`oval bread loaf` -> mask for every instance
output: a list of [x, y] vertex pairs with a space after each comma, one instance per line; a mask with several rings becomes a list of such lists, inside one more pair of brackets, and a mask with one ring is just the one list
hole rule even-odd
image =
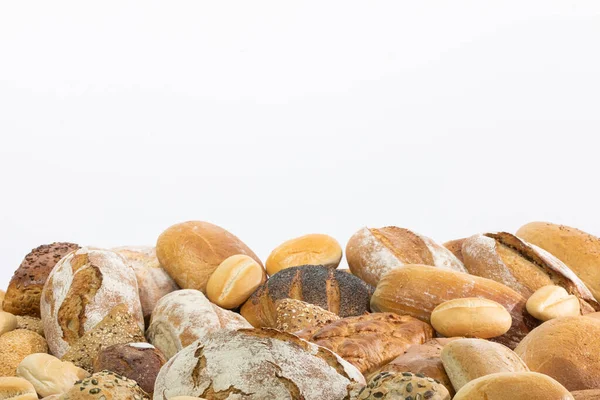
[[264, 268], [251, 257], [244, 255], [234, 255], [224, 260], [211, 275], [208, 281], [206, 294], [210, 301], [221, 307], [228, 309], [233, 309], [238, 307], [246, 301], [250, 296], [260, 285], [266, 281], [266, 274]]
[[566, 290], [559, 286], [549, 285], [540, 288], [528, 298], [526, 305], [527, 311], [536, 318], [542, 321], [546, 321], [555, 318], [580, 315], [580, 303], [576, 296], [568, 294]]
[[336, 268], [339, 264], [342, 257], [342, 250], [339, 244], [333, 237], [322, 234], [310, 234], [286, 241], [273, 250], [265, 262], [267, 273], [271, 276], [283, 269], [293, 267], [305, 265], [322, 265], [327, 267]]
[[501, 305], [494, 301], [483, 298], [462, 298], [447, 301], [439, 305], [432, 311], [431, 318], [431, 323], [435, 330], [444, 336], [449, 337], [461, 336], [482, 338], [486, 339], [491, 338], [505, 334], [510, 328], [512, 324], [512, 319], [510, 313]]

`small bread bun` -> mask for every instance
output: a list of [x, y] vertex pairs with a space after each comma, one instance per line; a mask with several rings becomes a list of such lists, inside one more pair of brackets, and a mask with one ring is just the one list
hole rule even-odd
[[238, 307], [245, 302], [260, 285], [266, 281], [266, 274], [264, 268], [251, 257], [242, 254], [229, 257], [220, 264], [210, 277], [207, 284], [207, 290], [206, 294], [210, 301], [221, 307], [228, 309], [233, 309]]
[[23, 378], [13, 377], [0, 377], [0, 399], [9, 400], [38, 400], [38, 397], [32, 384]]
[[3, 334], [13, 330], [17, 328], [17, 319], [13, 314], [6, 312], [0, 311], [0, 336]]
[[273, 250], [267, 259], [265, 264], [268, 275], [271, 276], [283, 269], [293, 267], [305, 265], [320, 265], [335, 268], [339, 265], [342, 255], [342, 250], [340, 245], [333, 237], [323, 234], [309, 234], [286, 241]]
[[431, 314], [431, 324], [437, 332], [447, 337], [459, 336], [483, 338], [485, 339], [500, 336], [507, 332], [511, 328], [512, 320], [510, 313], [500, 304], [494, 301], [482, 298], [461, 298], [444, 302], [436, 307]]
[[76, 381], [87, 378], [90, 374], [86, 371], [76, 366], [72, 362], [63, 361], [49, 354], [43, 353], [36, 353], [28, 356], [21, 362], [17, 368], [17, 376], [25, 379], [33, 385], [37, 393], [42, 397], [64, 393], [72, 387]]
[[559, 383], [553, 379], [545, 375], [533, 372], [509, 373], [501, 373], [491, 374], [474, 380], [465, 385], [455, 396], [452, 400], [530, 400], [534, 399], [555, 400], [573, 400], [573, 396]]
[[539, 288], [534, 294], [530, 296], [526, 304], [527, 311], [536, 318], [542, 321], [547, 321], [555, 318], [580, 315], [580, 303], [576, 296], [568, 294], [566, 290], [559, 286], [549, 285]]

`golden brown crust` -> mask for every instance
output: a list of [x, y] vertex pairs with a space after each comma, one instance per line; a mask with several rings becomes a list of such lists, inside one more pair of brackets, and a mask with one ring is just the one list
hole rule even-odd
[[34, 332], [21, 329], [17, 329], [6, 333], [0, 337], [0, 376], [16, 376], [16, 369], [20, 362], [27, 356], [34, 353], [48, 353], [48, 346], [45, 339]]
[[452, 252], [457, 259], [459, 259], [464, 265], [464, 259], [462, 253], [462, 246], [466, 238], [463, 238], [459, 239], [453, 240], [443, 243], [443, 246]]
[[486, 339], [496, 337], [505, 334], [510, 328], [512, 324], [512, 319], [510, 314], [503, 306], [496, 302], [482, 298], [461, 298], [447, 301], [437, 306], [433, 311], [431, 315], [431, 323], [435, 330], [442, 335], [447, 337], [460, 336], [482, 338]]
[[228, 309], [233, 309], [237, 308], [247, 300], [258, 287], [266, 281], [266, 273], [263, 267], [252, 258], [245, 255], [235, 255], [227, 258], [217, 267], [208, 280], [206, 294], [210, 301], [221, 307]]
[[321, 265], [333, 268], [337, 268], [342, 257], [342, 250], [339, 244], [333, 237], [323, 234], [310, 234], [286, 241], [273, 250], [267, 259], [265, 264], [267, 273], [271, 276], [283, 269], [297, 266], [308, 265]]

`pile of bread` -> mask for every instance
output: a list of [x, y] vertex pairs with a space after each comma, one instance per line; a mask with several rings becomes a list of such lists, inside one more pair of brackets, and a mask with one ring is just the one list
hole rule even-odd
[[241, 240], [221, 227], [206, 222], [192, 221], [171, 226], [160, 235], [155, 247], [92, 248], [70, 243], [54, 243], [38, 247], [28, 254], [16, 271], [3, 297], [0, 325], [0, 399], [91, 400], [292, 399], [346, 400], [359, 399], [445, 400], [600, 399], [600, 239], [573, 228], [547, 223], [529, 223], [514, 234], [505, 232], [480, 234], [442, 244], [409, 230], [397, 227], [363, 228], [350, 237], [345, 253], [349, 269], [337, 269], [343, 253], [338, 241], [324, 234], [312, 234], [289, 240], [274, 249], [264, 264]]

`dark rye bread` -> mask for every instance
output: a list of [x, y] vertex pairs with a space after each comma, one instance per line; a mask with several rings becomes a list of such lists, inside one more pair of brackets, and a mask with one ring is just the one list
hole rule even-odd
[[241, 309], [241, 313], [254, 327], [275, 327], [277, 323], [277, 301], [288, 298], [300, 300], [316, 305], [341, 317], [355, 316], [369, 312], [369, 304], [374, 288], [355, 276], [347, 273], [323, 266], [300, 266], [285, 269], [275, 274], [266, 282], [258, 288]]
[[2, 306], [3, 310], [11, 313], [15, 315], [20, 315], [36, 317], [40, 318], [40, 300], [43, 287], [51, 271], [58, 261], [70, 252], [79, 248], [77, 244], [62, 242], [58, 242], [47, 245], [42, 245], [32, 250], [25, 258], [19, 267], [15, 272], [9, 284]]

